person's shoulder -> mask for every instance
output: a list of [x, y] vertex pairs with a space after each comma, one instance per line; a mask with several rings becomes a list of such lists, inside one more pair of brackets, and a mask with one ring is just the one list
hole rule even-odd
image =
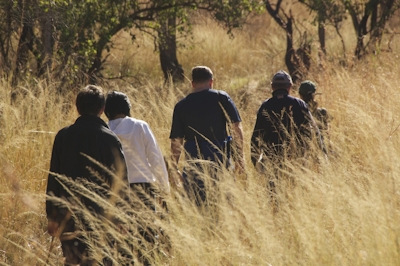
[[132, 123], [138, 126], [143, 127], [149, 127], [149, 124], [145, 121], [137, 118], [129, 117], [129, 119], [131, 122]]
[[286, 97], [292, 101], [294, 101], [302, 104], [305, 103], [302, 99], [299, 98], [292, 95], [289, 95]]
[[218, 94], [222, 96], [229, 97], [230, 97], [228, 93], [226, 91], [220, 90], [210, 89], [209, 92], [210, 93]]
[[186, 103], [187, 105], [188, 100], [188, 96], [189, 98], [190, 94], [186, 96], [181, 99], [176, 103], [175, 108], [179, 108], [185, 105]]
[[328, 116], [329, 115], [327, 110], [325, 109], [327, 108], [317, 108], [317, 111], [323, 116]]
[[220, 100], [221, 99], [229, 101], [233, 101], [231, 97], [227, 92], [222, 90], [218, 90], [210, 89], [209, 91], [210, 93], [217, 94]]
[[235, 105], [233, 100], [227, 92], [222, 90], [218, 90], [210, 89], [209, 91], [214, 94], [218, 95], [217, 98], [220, 103], [227, 105], [225, 104]]
[[261, 104], [260, 106], [262, 107], [263, 106], [267, 106], [273, 102], [274, 100], [274, 98], [272, 97], [265, 99]]
[[70, 130], [71, 126], [72, 126], [74, 125], [70, 125], [68, 126], [67, 126], [59, 130], [56, 134], [55, 138], [56, 140], [61, 138], [66, 135], [67, 135]]
[[305, 101], [299, 98], [289, 95], [288, 94], [288, 99], [289, 99], [293, 102], [297, 103], [297, 105], [304, 109], [308, 109], [308, 106]]
[[66, 126], [59, 130], [57, 134], [62, 134], [68, 131], [73, 125], [74, 124]]
[[144, 121], [134, 117], [127, 116], [121, 119], [123, 120], [121, 121], [122, 123], [133, 124], [141, 124], [146, 122]]
[[327, 121], [333, 120], [332, 119], [333, 117], [331, 115], [327, 110], [328, 109], [322, 108], [317, 108], [317, 110], [316, 110], [319, 116], [323, 118]]
[[110, 128], [106, 126], [102, 126], [99, 131], [102, 133], [100, 134], [109, 135], [111, 137], [116, 137], [116, 135]]
[[115, 137], [118, 141], [118, 138], [116, 134], [111, 130], [107, 124], [102, 124], [97, 128], [95, 130], [97, 133], [94, 134], [99, 134], [104, 136], [105, 138], [110, 139], [115, 139]]
[[259, 111], [262, 110], [270, 108], [272, 104], [272, 98], [269, 98], [265, 100], [260, 104]]
[[122, 144], [121, 144], [120, 140], [116, 134], [110, 129], [107, 128], [102, 131], [102, 135], [101, 139], [105, 142], [103, 145], [108, 144], [107, 146], [115, 148], [120, 148]]

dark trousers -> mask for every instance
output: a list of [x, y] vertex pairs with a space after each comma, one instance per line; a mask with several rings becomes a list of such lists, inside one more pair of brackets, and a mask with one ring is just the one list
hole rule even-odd
[[61, 246], [63, 254], [65, 258], [65, 264], [63, 265], [71, 265], [78, 264], [88, 266], [93, 264], [93, 262], [88, 259], [88, 246], [83, 239], [75, 238], [70, 240], [61, 241]]
[[[127, 262], [132, 256], [130, 255], [135, 253], [139, 261], [142, 265], [152, 265], [153, 256], [158, 250], [161, 245], [166, 245], [163, 241], [165, 242], [166, 237], [163, 230], [154, 224], [154, 213], [160, 211], [159, 208], [167, 211], [166, 204], [159, 196], [159, 190], [157, 186], [152, 183], [130, 183], [131, 192], [130, 190], [131, 195], [130, 200], [132, 207], [135, 212], [135, 225], [130, 232], [135, 239], [134, 242], [127, 243], [131, 250], [130, 254], [122, 255], [127, 258]], [[123, 264], [127, 266], [132, 264]], [[135, 230], [138, 233], [134, 233]]]
[[[111, 266], [113, 265], [111, 260], [107, 258], [103, 259], [101, 264], [100, 264], [92, 258], [91, 247], [86, 237], [82, 235], [77, 236], [71, 239], [61, 239], [61, 246], [63, 254], [65, 261], [64, 265], [67, 266], [79, 264], [81, 266], [89, 266], [96, 265]], [[113, 243], [108, 243], [111, 245]]]
[[218, 176], [221, 165], [215, 162], [210, 161], [207, 163], [189, 163], [189, 166], [185, 167], [183, 171], [183, 185], [186, 193], [189, 198], [195, 202], [197, 206], [200, 206], [209, 203], [218, 196], [218, 184], [219, 178]]

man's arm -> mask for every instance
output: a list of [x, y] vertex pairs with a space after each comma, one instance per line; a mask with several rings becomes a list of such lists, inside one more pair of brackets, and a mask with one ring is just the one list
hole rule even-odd
[[259, 159], [261, 153], [260, 150], [258, 143], [259, 141], [259, 135], [257, 131], [255, 130], [254, 130], [252, 135], [251, 142], [251, 152], [251, 159], [253, 166], [257, 166], [256, 165]]
[[[51, 173], [60, 173], [60, 159], [59, 155], [60, 151], [60, 145], [58, 140], [60, 137], [60, 133], [58, 133], [55, 138], [53, 145], [49, 171], [46, 192], [47, 197], [53, 196], [54, 197], [60, 197], [60, 192], [61, 186], [57, 179], [56, 181], [56, 176]], [[51, 198], [46, 198], [46, 212], [48, 220], [55, 221], [59, 222], [62, 217], [58, 217], [59, 215], [59, 209], [57, 204]]]
[[48, 221], [48, 229], [47, 227], [48, 233], [52, 236], [56, 236], [61, 233], [59, 231], [60, 221], [65, 217], [59, 217], [60, 215], [58, 206], [53, 200], [48, 197], [60, 197], [60, 185], [56, 178], [57, 177], [51, 173], [60, 173], [60, 168], [59, 147], [57, 139], [59, 138], [59, 132], [55, 138], [53, 145], [49, 171], [51, 172], [48, 175], [48, 180], [46, 190], [46, 213]]
[[310, 111], [308, 111], [308, 116], [313, 130], [317, 139], [317, 140], [318, 145], [322, 151], [326, 154], [327, 153], [325, 145], [323, 141], [321, 133]]
[[251, 151], [251, 160], [253, 165], [256, 166], [256, 165], [260, 158], [262, 152], [261, 149], [263, 142], [263, 137], [265, 133], [265, 128], [263, 127], [265, 116], [262, 115], [261, 107], [257, 114], [256, 122], [254, 127], [251, 139], [250, 147]]
[[243, 143], [243, 138], [244, 140], [243, 133], [243, 128], [241, 122], [235, 122], [231, 125], [233, 125], [233, 138], [235, 142], [236, 146], [236, 151], [238, 155], [238, 163], [240, 168], [242, 168], [238, 170], [241, 171], [245, 169], [245, 165]]
[[[182, 181], [182, 176], [178, 169], [178, 164], [182, 149], [183, 143], [183, 138], [172, 138], [171, 141], [171, 154], [172, 166], [172, 170], [171, 168], [173, 175], [172, 173], [171, 183], [176, 184], [180, 184], [178, 183]], [[175, 178], [177, 174], [179, 180], [176, 180]]]
[[183, 144], [183, 138], [173, 138], [175, 139], [171, 139], [171, 154], [172, 158], [171, 158], [173, 162], [173, 166], [176, 170], [178, 164], [181, 153], [182, 148]]
[[234, 147], [237, 149], [233, 152], [238, 155], [236, 164], [238, 164], [238, 169], [241, 173], [245, 168], [245, 164], [243, 148], [244, 147], [243, 142], [244, 137], [243, 136], [243, 130], [241, 122], [241, 118], [238, 110], [235, 104], [228, 94], [225, 92], [220, 91], [218, 94], [219, 96], [219, 101], [228, 122], [232, 122], [232, 130], [231, 134], [233, 135], [233, 140], [235, 143]]

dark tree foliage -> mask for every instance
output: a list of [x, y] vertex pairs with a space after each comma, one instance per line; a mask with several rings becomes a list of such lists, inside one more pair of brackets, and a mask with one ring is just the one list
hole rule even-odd
[[[113, 46], [113, 37], [122, 30], [128, 30], [134, 28], [153, 33], [159, 37], [158, 44], [162, 54], [170, 54], [172, 61], [177, 57], [173, 53], [175, 40], [176, 28], [186, 30], [190, 27], [181, 27], [185, 22], [189, 13], [194, 10], [201, 9], [209, 12], [229, 29], [239, 26], [245, 18], [257, 5], [258, 1], [246, 0], [143, 0], [60, 0], [47, 1], [41, 0], [0, 0], [0, 62], [4, 76], [12, 76], [15, 82], [29, 74], [38, 77], [45, 77], [49, 75], [61, 81], [63, 86], [69, 86], [78, 83], [96, 83], [102, 76], [103, 65], [107, 60], [110, 50]], [[167, 73], [171, 71], [168, 65], [171, 60], [167, 58], [165, 68]]]
[[[325, 29], [327, 25], [332, 25], [336, 30], [340, 37], [341, 37], [342, 43], [344, 45], [343, 39], [341, 36], [339, 31], [340, 23], [345, 19], [346, 11], [343, 5], [340, 1], [334, 0], [299, 0], [299, 2], [307, 6], [307, 8], [316, 13], [315, 21], [318, 27], [318, 37], [320, 45], [320, 49], [323, 54], [326, 55], [326, 42]], [[343, 45], [344, 53], [345, 51], [345, 47]]]
[[400, 0], [380, 0], [356, 1], [342, 0], [352, 19], [354, 29], [357, 35], [357, 43], [355, 53], [356, 58], [360, 59], [367, 53], [371, 52], [375, 53], [379, 50], [385, 27], [390, 18], [394, 13], [394, 12], [400, 8]]
[[[316, 19], [319, 23], [319, 25], [328, 21], [333, 25], [341, 38], [343, 43], [343, 39], [339, 31], [339, 24], [349, 13], [357, 38], [357, 42], [355, 46], [355, 53], [356, 58], [360, 59], [366, 54], [371, 52], [375, 53], [379, 50], [385, 27], [391, 17], [400, 7], [400, 0], [300, 0], [300, 2], [306, 5], [311, 10], [316, 12]], [[321, 34], [322, 41], [320, 38], [321, 48], [324, 49], [323, 45], [325, 37]], [[343, 44], [344, 53], [345, 49], [344, 44]]]

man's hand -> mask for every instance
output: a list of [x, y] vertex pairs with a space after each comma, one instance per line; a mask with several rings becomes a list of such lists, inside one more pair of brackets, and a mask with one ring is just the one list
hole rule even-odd
[[175, 170], [171, 170], [170, 173], [170, 182], [172, 187], [176, 188], [180, 188], [182, 187], [183, 179], [182, 173], [177, 169]]
[[174, 138], [176, 139], [171, 139], [171, 153], [172, 167], [169, 171], [170, 182], [172, 187], [177, 188], [178, 188], [182, 187], [183, 179], [182, 175], [178, 168], [178, 164], [183, 144], [183, 138]]
[[59, 225], [58, 222], [52, 221], [53, 220], [48, 220], [48, 225], [47, 230], [50, 236], [58, 236]]

